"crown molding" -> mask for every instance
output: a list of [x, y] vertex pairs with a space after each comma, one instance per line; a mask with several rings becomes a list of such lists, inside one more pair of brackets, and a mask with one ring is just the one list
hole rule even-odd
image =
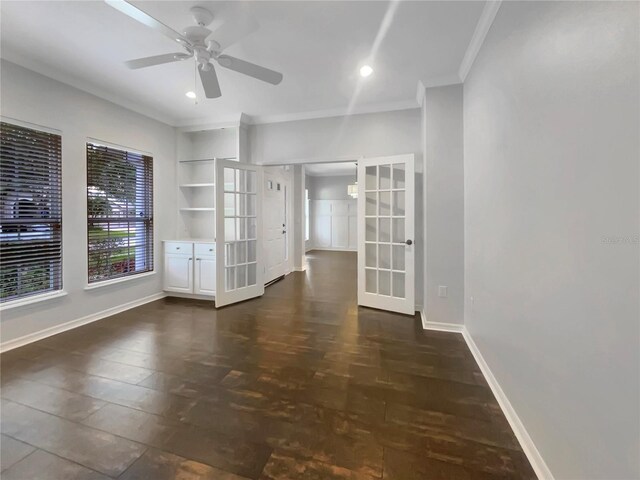
[[31, 61], [19, 55], [13, 55], [5, 49], [2, 53], [2, 60], [13, 64], [82, 91], [136, 113], [169, 126], [175, 127], [177, 122], [172, 118], [154, 110], [133, 102], [125, 100], [121, 97], [90, 85], [90, 83], [59, 71]]
[[489, 30], [501, 5], [502, 0], [488, 0], [485, 5], [477, 24], [474, 32], [459, 68], [458, 75], [463, 84], [479, 52]]

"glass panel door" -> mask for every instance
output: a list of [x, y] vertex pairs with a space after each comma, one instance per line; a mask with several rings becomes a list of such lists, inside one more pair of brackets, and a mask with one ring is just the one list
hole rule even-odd
[[218, 307], [259, 296], [264, 293], [263, 276], [263, 268], [261, 256], [261, 201], [262, 167], [223, 160], [216, 160], [217, 203], [219, 210], [216, 216], [217, 227], [216, 243], [218, 254], [216, 267], [217, 275], [216, 306]]
[[411, 314], [415, 314], [414, 231], [414, 166], [413, 155], [403, 155], [391, 157], [365, 159], [358, 161], [358, 301], [359, 305]]

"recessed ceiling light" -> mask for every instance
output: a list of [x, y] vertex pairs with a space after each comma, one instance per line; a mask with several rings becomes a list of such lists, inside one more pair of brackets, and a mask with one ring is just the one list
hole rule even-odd
[[196, 93], [192, 91], [190, 91], [186, 93], [186, 96], [191, 99], [195, 99], [196, 97]]
[[360, 74], [362, 77], [366, 77], [370, 76], [373, 72], [373, 71], [372, 67], [368, 65], [365, 65], [360, 68]]

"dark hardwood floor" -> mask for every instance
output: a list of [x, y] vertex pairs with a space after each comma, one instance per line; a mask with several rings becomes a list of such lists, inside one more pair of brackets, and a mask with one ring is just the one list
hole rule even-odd
[[461, 335], [422, 330], [419, 319], [356, 307], [356, 256], [349, 253], [311, 252], [307, 273], [294, 273], [268, 288], [264, 297], [216, 311], [206, 304], [166, 298], [1, 355], [2, 383], [1, 463], [3, 480], [65, 479], [214, 479], [218, 480], [263, 479], [453, 479], [536, 478]]

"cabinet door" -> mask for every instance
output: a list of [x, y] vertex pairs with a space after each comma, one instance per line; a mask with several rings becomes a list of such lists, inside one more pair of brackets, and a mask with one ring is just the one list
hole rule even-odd
[[185, 255], [165, 254], [164, 277], [164, 290], [169, 291], [187, 293], [193, 293], [193, 261], [192, 257]]
[[216, 283], [216, 261], [215, 257], [203, 257], [205, 256], [196, 258], [195, 275], [195, 284], [194, 293], [204, 295], [215, 295]]

